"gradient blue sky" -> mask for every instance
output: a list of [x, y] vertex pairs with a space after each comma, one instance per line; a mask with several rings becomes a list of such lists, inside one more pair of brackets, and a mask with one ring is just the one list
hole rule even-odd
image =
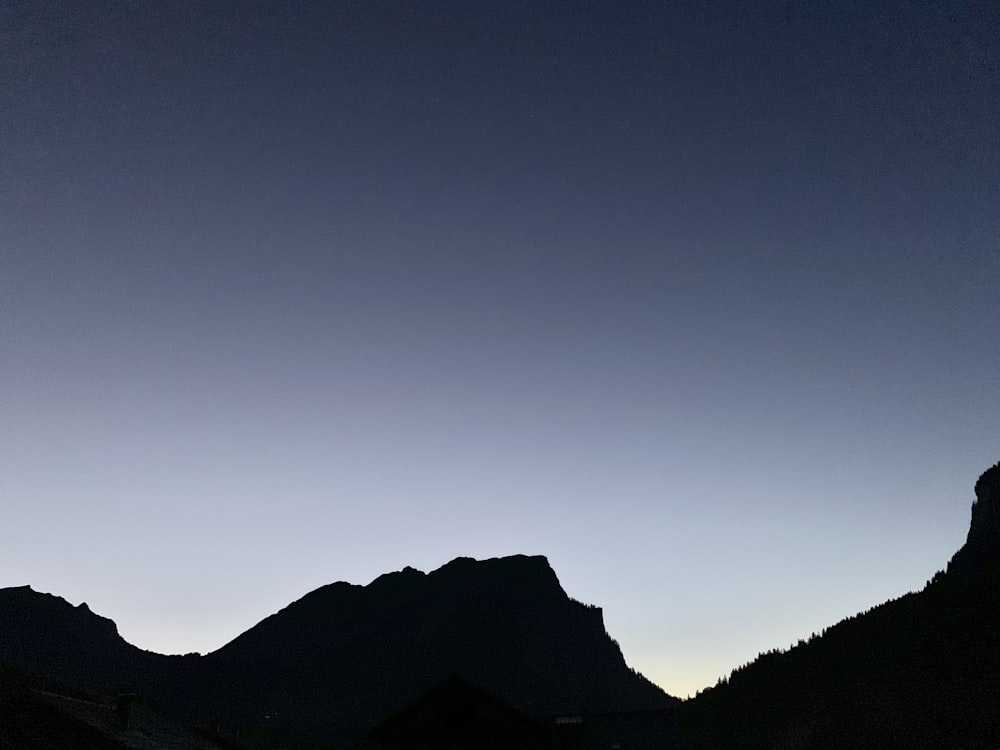
[[305, 592], [336, 579], [362, 583], [409, 564], [428, 571], [459, 555], [547, 554], [569, 595], [601, 607], [630, 664], [676, 695], [692, 694], [739, 664], [886, 599], [920, 587], [964, 541], [974, 479], [1000, 457], [1000, 12], [992, 3], [770, 2], [534, 3], [11, 2], [0, 7], [0, 586], [30, 584], [114, 618], [128, 641], [160, 652], [210, 651]]

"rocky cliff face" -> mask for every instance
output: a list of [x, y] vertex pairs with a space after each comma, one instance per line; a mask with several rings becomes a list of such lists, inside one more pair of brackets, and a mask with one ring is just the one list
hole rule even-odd
[[975, 500], [972, 505], [971, 522], [966, 542], [953, 557], [948, 566], [948, 574], [962, 578], [974, 578], [1000, 575], [1000, 462], [982, 474], [975, 485]]

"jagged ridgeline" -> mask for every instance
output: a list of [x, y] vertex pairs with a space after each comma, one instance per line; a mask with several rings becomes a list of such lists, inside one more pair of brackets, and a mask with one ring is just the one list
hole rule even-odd
[[947, 572], [937, 573], [922, 591], [903, 596], [828, 628], [822, 635], [785, 652], [768, 653], [686, 704], [682, 712], [696, 748], [716, 750], [774, 748], [817, 750], [912, 748], [990, 748], [1000, 747], [1000, 480], [999, 463], [984, 473], [975, 484], [975, 498], [967, 541], [948, 564]]
[[569, 599], [545, 557], [515, 556], [482, 561], [460, 558], [427, 575], [411, 568], [382, 576], [367, 586], [336, 583], [320, 588], [269, 617], [216, 652], [204, 656], [168, 657], [141, 651], [121, 639], [113, 622], [58, 598], [24, 588], [0, 590], [0, 658], [5, 665], [24, 669], [48, 679], [88, 690], [140, 693], [164, 710], [189, 722], [235, 726], [272, 735], [293, 744], [347, 747], [360, 745], [367, 729], [445, 678], [459, 676], [518, 708], [536, 714], [633, 711], [669, 707], [677, 702], [626, 665], [618, 645], [606, 634], [601, 610]]

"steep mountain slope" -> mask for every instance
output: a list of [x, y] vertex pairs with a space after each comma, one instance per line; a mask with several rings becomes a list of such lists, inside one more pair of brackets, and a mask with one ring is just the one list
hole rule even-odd
[[766, 654], [685, 705], [684, 715], [696, 747], [705, 749], [766, 748], [820, 750], [839, 748], [997, 748], [1000, 742], [1000, 565], [1000, 463], [983, 474], [975, 486], [976, 497], [968, 539], [949, 564], [947, 573], [938, 573], [922, 592], [909, 594], [833, 626], [822, 635], [787, 652]]
[[511, 703], [541, 713], [652, 708], [670, 705], [673, 699], [627, 667], [619, 649], [605, 631], [600, 610], [569, 600], [545, 558], [516, 556], [479, 562], [461, 558], [427, 575], [411, 568], [381, 577], [366, 587], [337, 583], [314, 591], [205, 658], [206, 667], [221, 678], [222, 691], [205, 701], [221, 714], [236, 717], [250, 727], [262, 722], [286, 735], [311, 723], [315, 715], [339, 704], [335, 735], [356, 738], [373, 723], [446, 677], [459, 676]]

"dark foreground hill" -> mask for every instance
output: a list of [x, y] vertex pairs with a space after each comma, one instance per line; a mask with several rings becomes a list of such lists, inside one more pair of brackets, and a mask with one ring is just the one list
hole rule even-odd
[[976, 496], [967, 542], [954, 556], [946, 572], [937, 574], [925, 588], [838, 623], [819, 636], [788, 651], [766, 654], [686, 704], [682, 713], [697, 748], [716, 750], [758, 749], [791, 750], [829, 750], [877, 748], [996, 750], [1000, 745], [1000, 463], [984, 473], [974, 487]]
[[478, 562], [462, 557], [427, 575], [411, 568], [380, 577], [366, 587], [337, 582], [314, 591], [258, 624], [219, 650], [206, 656], [167, 657], [139, 650], [121, 639], [113, 622], [55, 597], [22, 588], [0, 590], [0, 664], [87, 690], [138, 692], [165, 710], [192, 722], [235, 727], [256, 735], [267, 734], [292, 743], [331, 747], [358, 745], [369, 727], [442, 680], [457, 675], [515, 706], [537, 714], [632, 711], [667, 707], [677, 702], [627, 666], [617, 645], [605, 632], [601, 610], [568, 598], [545, 558], [517, 556]]

